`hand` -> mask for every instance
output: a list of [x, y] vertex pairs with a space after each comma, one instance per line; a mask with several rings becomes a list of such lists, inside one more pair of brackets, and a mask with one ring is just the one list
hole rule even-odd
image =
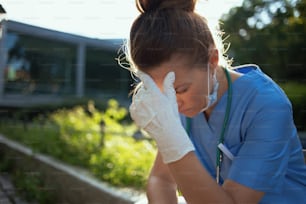
[[176, 161], [180, 159], [189, 152], [194, 150], [194, 147], [180, 121], [176, 99], [176, 94], [173, 85], [175, 78], [174, 72], [169, 72], [165, 78], [163, 84], [163, 94], [159, 89], [151, 77], [143, 72], [138, 72], [138, 75], [142, 82], [141, 86], [133, 97], [132, 103], [130, 107], [130, 113], [132, 118], [138, 126], [147, 131], [152, 138], [155, 139], [158, 148], [161, 153], [164, 163], [168, 163]]

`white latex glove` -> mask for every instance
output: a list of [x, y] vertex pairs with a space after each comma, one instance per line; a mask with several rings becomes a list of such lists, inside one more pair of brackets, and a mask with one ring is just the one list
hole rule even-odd
[[138, 72], [138, 76], [143, 83], [137, 92], [133, 97], [132, 103], [130, 107], [130, 113], [132, 118], [139, 127], [142, 128], [156, 141], [158, 149], [162, 156], [164, 163], [168, 163], [176, 161], [180, 159], [189, 152], [194, 150], [194, 147], [180, 121], [176, 99], [176, 94], [173, 85], [175, 78], [174, 72], [169, 72], [165, 78], [163, 84], [163, 94], [150, 76], [142, 72]]

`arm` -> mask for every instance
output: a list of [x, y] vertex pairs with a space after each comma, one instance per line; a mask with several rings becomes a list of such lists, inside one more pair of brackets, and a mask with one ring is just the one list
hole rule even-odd
[[250, 204], [254, 203], [258, 203], [264, 194], [263, 192], [256, 191], [247, 187], [230, 180], [226, 180], [223, 186], [221, 187], [217, 184], [215, 180], [211, 177], [202, 165], [198, 160], [196, 156], [193, 152], [190, 152], [181, 159], [177, 161], [168, 164], [170, 171], [183, 194], [187, 202], [192, 204], [213, 203], [246, 203]]
[[163, 163], [160, 153], [158, 153], [154, 164], [149, 177], [147, 185], [147, 197], [150, 204], [172, 204], [177, 203], [177, 198], [176, 194], [177, 186], [171, 174], [170, 173], [168, 166]]
[[258, 203], [264, 194], [263, 192], [256, 191], [247, 187], [230, 180], [226, 180], [221, 188], [211, 176], [210, 176], [199, 162], [194, 153], [190, 152], [180, 160], [171, 163], [167, 165], [163, 163], [160, 153], [157, 156], [149, 177], [147, 187], [147, 196], [150, 204], [168, 204], [177, 203], [177, 197], [176, 193], [177, 187], [176, 182], [177, 182], [184, 196], [188, 203], [202, 204], [203, 203], [244, 203], [253, 204]]

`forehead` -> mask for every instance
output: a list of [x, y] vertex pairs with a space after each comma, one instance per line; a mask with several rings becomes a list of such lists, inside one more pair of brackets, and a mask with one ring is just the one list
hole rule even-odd
[[179, 55], [174, 55], [174, 56], [170, 58], [170, 59], [155, 67], [154, 67], [147, 72], [150, 76], [154, 79], [164, 78], [168, 72], [173, 71], [178, 73], [190, 70], [192, 67], [191, 63], [185, 58]]

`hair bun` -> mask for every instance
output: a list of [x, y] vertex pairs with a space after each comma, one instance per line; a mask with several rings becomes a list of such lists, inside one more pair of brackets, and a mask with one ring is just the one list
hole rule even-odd
[[189, 12], [193, 12], [195, 8], [195, 5], [197, 0], [136, 0], [136, 5], [138, 10], [142, 13], [159, 10], [166, 9], [180, 9]]

